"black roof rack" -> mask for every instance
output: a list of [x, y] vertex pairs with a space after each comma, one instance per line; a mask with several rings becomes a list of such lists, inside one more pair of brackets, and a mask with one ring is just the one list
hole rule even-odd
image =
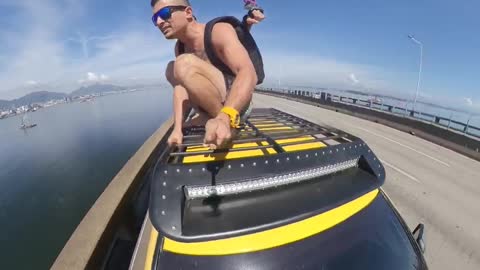
[[361, 139], [336, 129], [323, 127], [305, 120], [275, 109], [254, 109], [248, 120], [241, 128], [230, 148], [213, 151], [201, 148], [204, 130], [201, 126], [184, 129], [184, 143], [159, 159], [153, 174], [149, 212], [152, 223], [161, 234], [175, 240], [186, 242], [209, 240], [235, 236], [272, 228], [293, 222], [324, 212], [369, 192], [381, 186], [386, 178], [384, 168], [368, 146]]
[[[307, 142], [321, 142], [327, 145], [333, 145], [341, 143], [346, 143], [359, 139], [351, 135], [335, 129], [322, 127], [313, 123], [278, 110], [274, 109], [254, 109], [246, 123], [241, 126], [237, 135], [236, 139], [231, 142], [234, 144], [264, 142], [268, 144], [260, 144], [255, 146], [232, 149], [232, 148], [213, 150], [206, 149], [202, 151], [186, 152], [187, 148], [202, 146], [203, 141], [204, 127], [193, 127], [184, 129], [184, 143], [172, 150], [167, 157], [169, 163], [183, 163], [183, 157], [187, 156], [217, 154], [220, 153], [272, 148], [278, 153], [285, 152], [284, 147], [306, 143], [302, 141], [278, 144], [275, 140], [294, 138], [299, 136], [314, 135], [314, 137]], [[262, 124], [262, 129], [256, 126]]]

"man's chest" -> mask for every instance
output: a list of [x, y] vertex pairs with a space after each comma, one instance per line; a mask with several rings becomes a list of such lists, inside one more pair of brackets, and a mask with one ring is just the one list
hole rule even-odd
[[[211, 63], [206, 50], [204, 44], [195, 44], [198, 46], [189, 46], [185, 45], [184, 50], [185, 53], [189, 53], [194, 55], [203, 60], [209, 63]], [[218, 55], [219, 55], [219, 51], [216, 48], [212, 47], [211, 49], [213, 50], [213, 54]]]
[[210, 62], [210, 61], [206, 52], [204, 48], [193, 49], [189, 48], [185, 48], [185, 53], [190, 53], [205, 61]]

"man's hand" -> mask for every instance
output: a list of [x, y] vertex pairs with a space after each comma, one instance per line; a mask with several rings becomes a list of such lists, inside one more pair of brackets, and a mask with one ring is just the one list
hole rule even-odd
[[232, 132], [230, 128], [230, 120], [228, 116], [224, 113], [220, 113], [216, 118], [211, 119], [206, 123], [205, 128], [205, 132], [204, 145], [209, 148], [214, 150], [222, 147], [226, 143], [230, 141], [232, 137]]
[[252, 12], [253, 18], [249, 16], [246, 20], [247, 25], [252, 26], [250, 25], [257, 24], [265, 19], [265, 15], [260, 11], [259, 10], [255, 10]]
[[176, 145], [182, 144], [183, 136], [182, 130], [180, 129], [174, 129], [168, 139], [167, 142], [170, 147]]

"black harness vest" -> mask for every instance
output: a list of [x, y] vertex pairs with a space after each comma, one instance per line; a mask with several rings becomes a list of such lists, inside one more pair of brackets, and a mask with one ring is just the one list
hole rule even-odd
[[[223, 73], [230, 76], [235, 77], [235, 75], [228, 66], [224, 64], [216, 54], [212, 42], [212, 31], [215, 24], [221, 22], [227, 23], [231, 24], [234, 28], [240, 41], [247, 51], [254, 66], [258, 80], [256, 84], [261, 84], [265, 77], [262, 56], [252, 36], [244, 24], [243, 24], [236, 18], [232, 16], [225, 16], [216, 18], [208, 22], [206, 25], [204, 36], [204, 43], [205, 51], [211, 63]], [[185, 53], [185, 48], [183, 43], [179, 41], [178, 44], [178, 50], [179, 54]]]

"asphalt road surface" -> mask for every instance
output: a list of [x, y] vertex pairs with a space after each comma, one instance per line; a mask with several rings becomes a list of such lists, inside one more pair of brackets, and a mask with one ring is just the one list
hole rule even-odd
[[426, 225], [426, 258], [430, 269], [450, 269], [475, 270], [480, 269], [480, 163], [455, 152], [425, 140], [397, 130], [376, 123], [328, 110], [284, 99], [259, 94], [255, 94], [254, 101], [254, 107], [272, 107], [300, 117], [315, 123], [340, 129], [359, 137], [365, 141], [381, 160], [387, 172], [386, 182], [383, 188], [393, 202], [412, 230], [421, 222]]

